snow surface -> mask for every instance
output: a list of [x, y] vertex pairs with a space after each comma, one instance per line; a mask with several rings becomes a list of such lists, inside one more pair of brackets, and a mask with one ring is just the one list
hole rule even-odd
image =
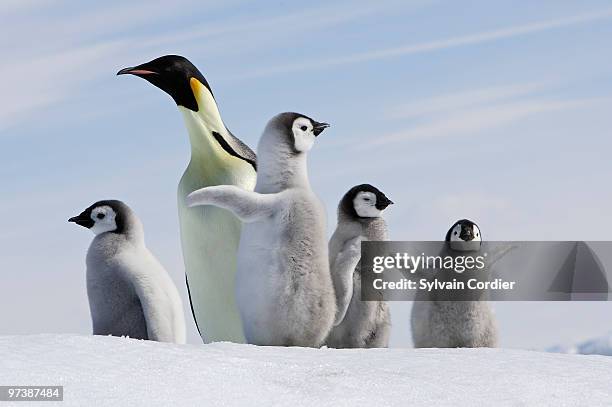
[[489, 406], [493, 405], [564, 406], [609, 406], [612, 401], [612, 357], [569, 355], [506, 349], [395, 349], [345, 350], [266, 347], [220, 343], [205, 345], [175, 345], [113, 337], [61, 335], [34, 335], [30, 336], [0, 336], [0, 385], [64, 385], [64, 402], [47, 402], [43, 405], [82, 406], [114, 405], [147, 406], [246, 406], [371, 406]]
[[548, 349], [549, 352], [558, 353], [593, 355], [601, 355], [612, 356], [612, 332], [606, 335], [588, 340], [572, 345], [558, 345]]

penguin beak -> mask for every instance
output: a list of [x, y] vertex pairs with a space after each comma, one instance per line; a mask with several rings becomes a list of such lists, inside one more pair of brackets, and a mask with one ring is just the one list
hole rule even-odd
[[124, 68], [117, 72], [117, 75], [132, 75], [142, 78], [154, 86], [160, 89], [173, 98], [176, 104], [187, 108], [193, 111], [198, 111], [198, 101], [190, 84], [190, 80], [187, 76], [183, 77], [184, 72], [175, 72], [169, 71], [167, 66], [153, 60], [133, 67]]
[[330, 125], [330, 124], [322, 122], [314, 122], [313, 128], [313, 132], [316, 138], [323, 130], [331, 126]]
[[464, 241], [472, 241], [474, 238], [474, 234], [471, 228], [462, 228], [462, 230], [460, 234], [460, 238]]
[[89, 229], [90, 228], [94, 226], [94, 222], [86, 213], [82, 213], [79, 215], [68, 219], [68, 222], [75, 223], [81, 226]]
[[379, 210], [383, 210], [387, 208], [390, 204], [391, 205], [395, 203], [386, 197], [382, 197], [384, 198], [380, 200], [377, 200], [376, 207]]
[[124, 68], [117, 72], [117, 75], [122, 75], [129, 74], [137, 76], [158, 75], [159, 75], [159, 73], [149, 69], [144, 69], [146, 68], [141, 65], [140, 66]]

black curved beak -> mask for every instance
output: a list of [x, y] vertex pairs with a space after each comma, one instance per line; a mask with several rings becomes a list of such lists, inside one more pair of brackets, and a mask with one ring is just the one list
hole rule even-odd
[[313, 128], [313, 132], [316, 138], [316, 136], [317, 136], [327, 128], [330, 127], [330, 124], [322, 122], [314, 122]]
[[68, 219], [68, 222], [75, 223], [81, 226], [86, 228], [90, 228], [94, 226], [94, 222], [86, 213], [82, 213], [79, 215]]
[[475, 238], [474, 233], [471, 227], [467, 228], [468, 227], [464, 228], [462, 227], [461, 233], [460, 234], [460, 238], [464, 241], [471, 241]]
[[116, 73], [118, 74], [116, 75], [122, 75], [129, 74], [137, 76], [155, 75], [159, 75], [159, 73], [146, 67], [146, 64], [145, 64], [134, 67], [129, 67], [122, 69]]
[[381, 199], [377, 199], [376, 208], [380, 210], [384, 210], [385, 209], [390, 205], [394, 204], [394, 202], [389, 199], [386, 196]]

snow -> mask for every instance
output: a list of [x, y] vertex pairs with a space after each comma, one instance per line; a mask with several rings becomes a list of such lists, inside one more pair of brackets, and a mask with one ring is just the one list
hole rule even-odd
[[266, 347], [220, 343], [205, 345], [175, 345], [112, 337], [64, 335], [34, 335], [30, 336], [0, 336], [0, 385], [64, 385], [64, 401], [61, 406], [140, 405], [144, 406], [191, 405], [222, 406], [356, 406], [360, 404], [394, 406], [472, 406], [509, 405], [566, 406], [583, 405], [598, 406], [609, 405], [612, 398], [612, 357], [569, 355], [506, 349], [395, 349], [347, 350]]
[[558, 345], [548, 349], [549, 352], [558, 353], [578, 354], [589, 355], [601, 355], [612, 356], [612, 331], [609, 334], [588, 340], [572, 345]]

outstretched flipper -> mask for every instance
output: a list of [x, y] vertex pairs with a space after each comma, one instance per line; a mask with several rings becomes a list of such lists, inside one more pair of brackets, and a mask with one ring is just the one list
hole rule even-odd
[[353, 296], [353, 283], [355, 269], [361, 258], [361, 245], [362, 237], [358, 236], [346, 242], [342, 250], [330, 266], [336, 296], [337, 310], [334, 326], [338, 325], [343, 321]]
[[247, 191], [233, 185], [220, 185], [200, 189], [189, 194], [186, 199], [187, 206], [192, 207], [202, 205], [213, 205], [231, 211], [243, 222], [252, 222], [264, 217], [272, 215], [277, 208], [280, 202], [279, 194], [263, 194], [251, 191]]

